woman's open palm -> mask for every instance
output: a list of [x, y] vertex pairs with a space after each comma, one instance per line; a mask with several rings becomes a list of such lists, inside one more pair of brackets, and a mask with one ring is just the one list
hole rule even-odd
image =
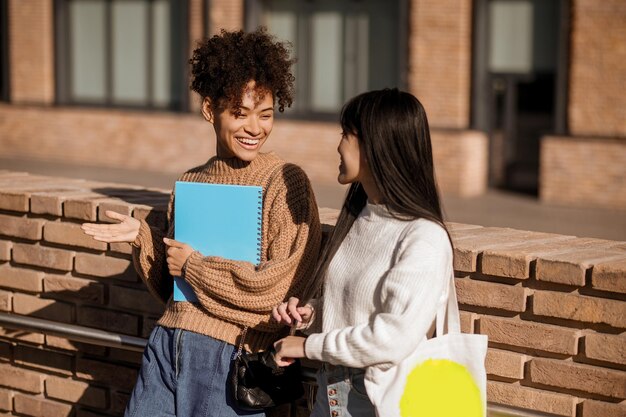
[[109, 243], [120, 242], [126, 242], [130, 243], [134, 242], [138, 234], [140, 226], [140, 221], [132, 217], [112, 211], [106, 211], [105, 215], [110, 218], [121, 221], [120, 223], [108, 224], [85, 223], [81, 226], [84, 233], [91, 236], [96, 240]]

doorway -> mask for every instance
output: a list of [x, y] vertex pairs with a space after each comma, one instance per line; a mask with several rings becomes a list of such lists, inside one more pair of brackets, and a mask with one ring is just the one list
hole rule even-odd
[[544, 135], [565, 133], [567, 77], [567, 61], [569, 13], [569, 0], [476, 0], [474, 15], [474, 49], [472, 121], [473, 127], [487, 132], [489, 137], [489, 186], [530, 194], [537, 194], [539, 182], [540, 140]]

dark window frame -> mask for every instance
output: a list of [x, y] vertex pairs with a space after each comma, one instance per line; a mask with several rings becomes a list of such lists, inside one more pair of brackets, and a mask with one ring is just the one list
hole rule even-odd
[[[396, 44], [398, 49], [396, 78], [398, 88], [405, 90], [408, 88], [408, 58], [409, 44], [408, 40], [409, 32], [409, 0], [397, 0], [398, 14], [399, 18], [396, 35]], [[244, 5], [244, 26], [246, 31], [251, 31], [256, 29], [260, 24], [263, 11], [263, 0], [245, 0]], [[339, 109], [336, 111], [326, 112], [310, 111], [312, 110], [284, 113], [279, 116], [288, 119], [314, 121], [336, 121], [338, 116]], [[308, 73], [311, 67], [305, 64], [299, 67], [300, 72], [299, 77], [305, 77], [308, 82], [304, 84], [295, 100], [310, 100], [311, 79]], [[298, 62], [306, 62], [309, 57], [305, 55], [298, 57]], [[308, 0], [307, 3], [314, 4], [316, 0]], [[358, 3], [359, 0], [350, 0]], [[342, 70], [342, 78], [345, 74]]]
[[[488, 48], [487, 41], [489, 37], [487, 19], [489, 0], [475, 0], [473, 11], [472, 66], [471, 101], [471, 127], [483, 131], [489, 131], [491, 123], [488, 108], [484, 104], [487, 100], [489, 78], [487, 69], [488, 61]], [[567, 135], [569, 130], [567, 122], [567, 111], [570, 56], [569, 58], [571, 19], [571, 0], [559, 0], [559, 15], [558, 52], [556, 68], [555, 107], [554, 123], [555, 134], [562, 135]]]
[[8, 0], [0, 0], [0, 101], [5, 102], [9, 102], [10, 98], [9, 57], [8, 9]]
[[[71, 82], [72, 78], [70, 45], [71, 39], [71, 30], [69, 26], [69, 0], [54, 0], [55, 62], [55, 90], [56, 105], [136, 110], [189, 112], [188, 66], [189, 32], [189, 0], [171, 0], [170, 8], [172, 17], [171, 36], [171, 76], [172, 83], [170, 104], [166, 107], [154, 105], [152, 82], [153, 73], [150, 69], [152, 58], [152, 19], [147, 18], [147, 30], [146, 67], [144, 71], [147, 90], [147, 104], [115, 103], [113, 99], [113, 78], [112, 23], [111, 11], [113, 0], [103, 0], [105, 4], [105, 30], [106, 42], [105, 61], [106, 65], [105, 74], [105, 100], [95, 102], [76, 100], [71, 97]], [[153, 4], [152, 0], [144, 0], [147, 4]], [[148, 14], [152, 11], [149, 6]]]

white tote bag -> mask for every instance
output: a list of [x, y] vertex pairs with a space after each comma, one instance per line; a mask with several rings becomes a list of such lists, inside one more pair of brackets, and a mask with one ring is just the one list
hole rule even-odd
[[487, 336], [478, 334], [465, 334], [460, 332], [460, 319], [453, 275], [450, 280], [447, 303], [443, 303], [436, 316], [436, 336], [419, 344], [416, 350], [396, 366], [385, 370], [375, 367], [368, 368], [365, 377], [365, 385], [378, 417], [486, 417], [486, 381], [485, 358], [487, 350]]

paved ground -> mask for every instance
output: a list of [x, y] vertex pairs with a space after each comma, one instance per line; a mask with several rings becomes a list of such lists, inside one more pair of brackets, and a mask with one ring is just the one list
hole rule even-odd
[[[474, 198], [463, 198], [444, 196], [444, 209], [447, 220], [463, 223], [559, 233], [584, 237], [592, 237], [626, 241], [626, 210], [614, 210], [591, 208], [581, 208], [550, 205], [539, 202], [535, 197], [493, 190], [484, 195]], [[5, 169], [57, 176], [126, 183], [170, 189], [177, 176], [175, 173], [164, 173], [74, 165], [49, 162], [44, 163], [30, 160], [8, 159], [0, 158], [0, 169]], [[318, 204], [324, 207], [339, 208], [344, 196], [345, 188], [341, 186], [326, 186], [314, 184]]]

